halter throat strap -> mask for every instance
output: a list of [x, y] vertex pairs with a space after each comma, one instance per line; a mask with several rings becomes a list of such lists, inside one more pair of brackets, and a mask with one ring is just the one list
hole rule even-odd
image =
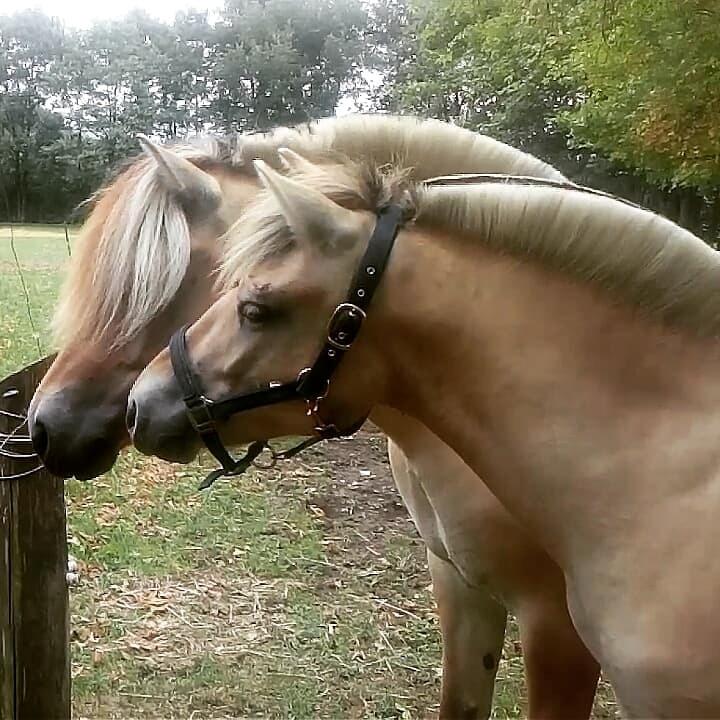
[[199, 488], [207, 488], [219, 477], [243, 474], [268, 445], [266, 440], [251, 443], [243, 457], [236, 459], [228, 452], [220, 437], [217, 424], [238, 413], [291, 400], [303, 399], [306, 403], [308, 415], [313, 418], [317, 435], [282, 453], [276, 453], [270, 448], [273, 459], [291, 457], [307, 447], [326, 439], [351, 435], [361, 427], [366, 418], [361, 419], [348, 428], [340, 429], [334, 424], [325, 422], [321, 417], [320, 406], [329, 391], [331, 380], [342, 359], [358, 337], [369, 306], [385, 269], [402, 221], [403, 210], [398, 205], [389, 205], [378, 211], [374, 230], [354, 276], [345, 300], [336, 307], [328, 324], [325, 342], [313, 365], [302, 370], [293, 382], [271, 382], [264, 388], [215, 401], [204, 395], [201, 381], [192, 367], [187, 346], [186, 335], [189, 326], [184, 326], [173, 334], [168, 346], [174, 374], [182, 392], [182, 397], [190, 422], [211, 454], [217, 459], [222, 467], [208, 475]]

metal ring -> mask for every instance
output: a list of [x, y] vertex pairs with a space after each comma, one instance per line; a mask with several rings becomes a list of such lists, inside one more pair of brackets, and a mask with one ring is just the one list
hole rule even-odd
[[[276, 465], [277, 461], [277, 455], [275, 450], [268, 444], [258, 456], [252, 460], [252, 465], [258, 469], [265, 470], [271, 469]], [[259, 462], [258, 461], [262, 456], [266, 450], [270, 452], [270, 459], [267, 463]]]

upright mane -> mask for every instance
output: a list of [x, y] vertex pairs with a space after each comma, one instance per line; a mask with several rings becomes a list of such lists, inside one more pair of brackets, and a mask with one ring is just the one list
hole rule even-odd
[[[56, 339], [61, 346], [83, 342], [104, 343], [109, 349], [125, 344], [170, 302], [179, 288], [190, 261], [191, 237], [183, 209], [158, 179], [156, 164], [139, 155], [129, 167], [95, 195], [96, 201], [75, 249], [54, 321]], [[379, 115], [361, 115], [321, 120], [294, 128], [280, 128], [267, 133], [229, 138], [203, 138], [188, 144], [177, 145], [172, 148], [200, 166], [223, 166], [254, 174], [252, 160], [259, 157], [278, 168], [277, 148], [287, 145], [310, 159], [327, 158], [333, 154], [367, 162], [369, 166], [390, 165], [409, 172], [414, 179], [420, 180], [447, 173], [500, 173], [526, 175], [562, 180], [563, 175], [539, 159], [479, 134], [437, 121]]]
[[[493, 251], [528, 260], [609, 292], [615, 299], [627, 303], [666, 323], [702, 336], [720, 336], [720, 254], [691, 233], [662, 216], [602, 192], [552, 180], [512, 177], [484, 177], [468, 184], [420, 185], [396, 174], [385, 176], [362, 163], [348, 162], [293, 172], [294, 177], [344, 205], [377, 212], [390, 199], [404, 207], [406, 216], [419, 227], [442, 229], [465, 241], [480, 242]], [[230, 233], [220, 279], [226, 283], [245, 277], [269, 256], [284, 252], [293, 245], [293, 238], [275, 198], [267, 192], [252, 203]]]
[[422, 180], [445, 174], [480, 173], [497, 173], [509, 175], [521, 175], [562, 181], [566, 179], [559, 171], [538, 158], [481, 134], [437, 120], [387, 115], [359, 115], [329, 118], [293, 128], [280, 128], [264, 134], [238, 136], [234, 157], [235, 163], [251, 167], [251, 161], [259, 157], [273, 166], [278, 167], [277, 148], [287, 147], [301, 154], [310, 161], [323, 160], [332, 152], [353, 161], [360, 161], [369, 166], [391, 165], [399, 169], [409, 169], [414, 180]]

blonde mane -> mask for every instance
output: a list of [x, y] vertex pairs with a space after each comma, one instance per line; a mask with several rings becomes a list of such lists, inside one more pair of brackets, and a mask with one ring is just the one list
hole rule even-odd
[[[187, 219], [180, 205], [160, 181], [155, 162], [144, 156], [138, 159], [112, 183], [98, 192], [94, 199], [95, 204], [77, 242], [53, 321], [55, 337], [60, 347], [79, 342], [106, 342], [108, 350], [121, 346], [134, 336], [163, 308], [171, 301], [181, 284], [190, 261], [191, 241]], [[201, 160], [217, 150], [212, 142], [204, 149], [192, 146], [177, 149], [190, 160]]]
[[[191, 237], [185, 214], [175, 198], [168, 193], [159, 180], [155, 164], [142, 155], [95, 197], [96, 202], [75, 249], [54, 320], [56, 340], [62, 347], [81, 342], [103, 343], [110, 349], [124, 345], [171, 301], [181, 285], [190, 261]], [[391, 165], [410, 172], [416, 180], [449, 173], [494, 172], [563, 179], [561, 174], [541, 160], [484, 136], [437, 121], [377, 115], [362, 115], [322, 120], [295, 128], [281, 128], [268, 133], [224, 139], [204, 138], [190, 144], [173, 146], [173, 150], [202, 166], [222, 166], [253, 174], [252, 159], [261, 158], [278, 168], [278, 147], [291, 147], [312, 160], [331, 157], [334, 153], [357, 160], [361, 158], [370, 166]]]
[[[720, 254], [689, 232], [657, 214], [601, 192], [558, 181], [515, 177], [488, 177], [445, 185], [419, 185], [396, 175], [386, 178], [362, 165], [347, 162], [292, 174], [299, 180], [346, 205], [376, 211], [391, 199], [401, 204], [416, 226], [448, 231], [465, 240], [479, 242], [496, 252], [526, 259], [611, 293], [616, 298], [666, 323], [701, 336], [720, 336]], [[226, 283], [245, 277], [269, 256], [286, 251], [294, 243], [275, 198], [265, 194], [252, 203], [229, 237], [221, 278]]]

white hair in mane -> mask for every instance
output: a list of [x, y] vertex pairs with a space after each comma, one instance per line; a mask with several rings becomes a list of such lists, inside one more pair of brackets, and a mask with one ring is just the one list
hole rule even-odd
[[[298, 183], [315, 189], [332, 199], [353, 196], [355, 208], [377, 212], [391, 198], [403, 207], [406, 218], [412, 218], [417, 227], [439, 229], [463, 242], [476, 241], [497, 253], [512, 256], [546, 267], [608, 292], [612, 297], [668, 324], [703, 337], [720, 337], [720, 254], [697, 237], [667, 219], [634, 204], [591, 189], [547, 179], [489, 175], [465, 184], [423, 186], [396, 175], [384, 177], [359, 163], [350, 163], [303, 168], [291, 174]], [[293, 246], [294, 237], [275, 194], [265, 193], [249, 204], [240, 221], [230, 231], [220, 279], [225, 287], [248, 276], [270, 257], [283, 255]]]
[[[73, 257], [54, 321], [56, 337], [61, 347], [83, 342], [103, 343], [110, 351], [128, 342], [171, 302], [180, 287], [190, 262], [191, 239], [186, 216], [174, 196], [163, 186], [154, 161], [142, 155], [96, 196], [97, 202], [84, 227]], [[439, 121], [383, 115], [358, 115], [321, 120], [294, 128], [282, 128], [266, 133], [221, 139], [205, 137], [190, 144], [172, 146], [172, 150], [200, 165], [220, 166], [255, 176], [251, 161], [258, 157], [279, 168], [278, 147], [287, 146], [312, 159], [337, 155], [374, 166], [391, 165], [419, 180], [449, 173], [501, 172], [564, 180], [559, 172], [537, 158], [482, 135]]]
[[[96, 207], [82, 232], [54, 319], [56, 339], [63, 345], [78, 341], [105, 342], [110, 350], [123, 345], [133, 337], [172, 300], [180, 287], [190, 261], [191, 239], [186, 215], [176, 198], [168, 191], [160, 179], [156, 163], [145, 156], [134, 163], [109, 186], [98, 193]], [[202, 147], [192, 146], [177, 147], [175, 151], [190, 159], [206, 157], [217, 152], [215, 141]]]

